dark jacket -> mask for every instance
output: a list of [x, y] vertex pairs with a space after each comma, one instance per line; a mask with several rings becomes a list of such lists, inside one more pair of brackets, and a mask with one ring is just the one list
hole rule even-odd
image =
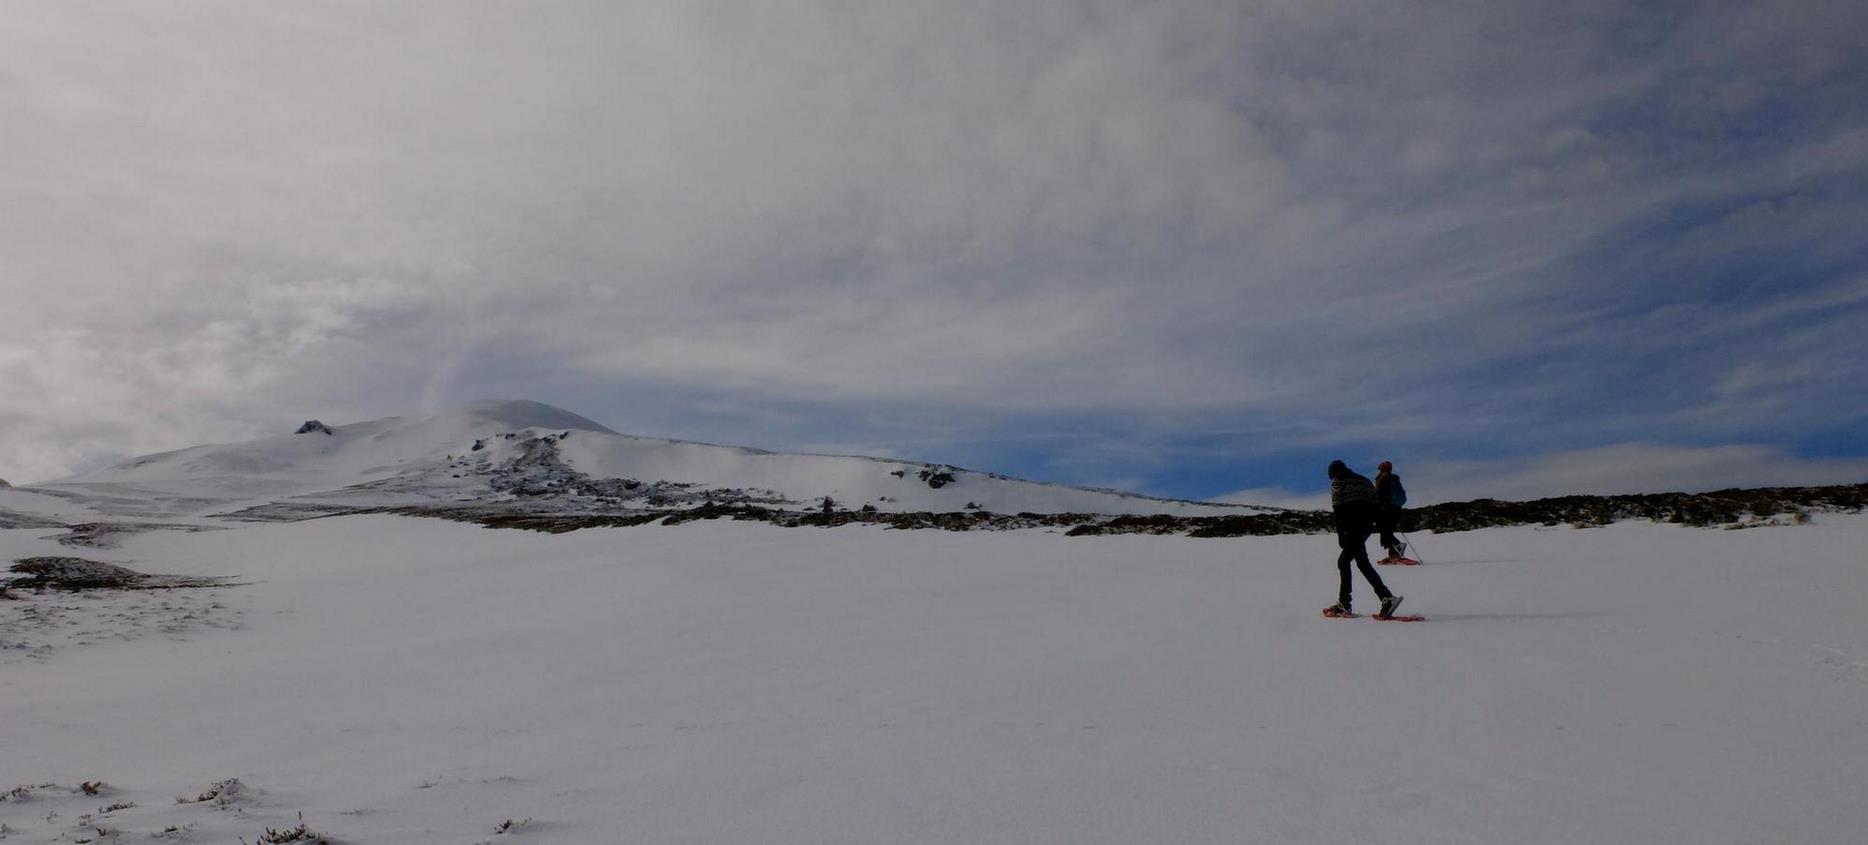
[[1377, 508], [1375, 488], [1368, 478], [1354, 472], [1340, 461], [1334, 461], [1329, 468], [1329, 476], [1331, 480], [1331, 502], [1337, 528], [1341, 531], [1346, 529], [1366, 531], [1369, 524], [1373, 521]]
[[1399, 476], [1392, 472], [1382, 472], [1377, 475], [1374, 481], [1374, 488], [1376, 501], [1379, 507], [1385, 509], [1397, 509], [1401, 506], [1394, 502], [1394, 492], [1399, 482]]

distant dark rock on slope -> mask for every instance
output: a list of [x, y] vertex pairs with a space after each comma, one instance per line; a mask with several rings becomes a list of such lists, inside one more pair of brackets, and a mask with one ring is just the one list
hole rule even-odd
[[0, 489], [8, 489], [12, 487], [12, 485], [3, 479], [0, 479]]
[[296, 430], [295, 434], [304, 434], [318, 432], [328, 435], [335, 434], [330, 427], [318, 420], [313, 419], [305, 422]]
[[940, 468], [932, 465], [924, 467], [917, 476], [932, 489], [940, 489], [946, 485], [955, 482], [956, 478], [952, 471], [953, 467]]

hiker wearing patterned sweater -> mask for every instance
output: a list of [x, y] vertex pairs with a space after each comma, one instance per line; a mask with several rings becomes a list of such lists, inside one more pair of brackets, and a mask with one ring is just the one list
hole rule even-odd
[[1331, 483], [1331, 503], [1340, 550], [1338, 561], [1339, 579], [1339, 595], [1337, 604], [1325, 609], [1325, 616], [1351, 616], [1352, 598], [1352, 580], [1350, 565], [1352, 560], [1382, 602], [1377, 618], [1391, 617], [1403, 598], [1390, 592], [1370, 562], [1365, 544], [1372, 531], [1377, 514], [1377, 504], [1374, 486], [1369, 479], [1351, 470], [1339, 459], [1329, 465], [1328, 473]]

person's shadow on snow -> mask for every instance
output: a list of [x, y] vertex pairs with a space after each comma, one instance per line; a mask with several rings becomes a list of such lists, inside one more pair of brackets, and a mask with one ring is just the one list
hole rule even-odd
[[1492, 613], [1462, 614], [1458, 613], [1431, 613], [1430, 618], [1436, 621], [1468, 621], [1501, 620], [1520, 621], [1597, 618], [1612, 615], [1609, 611], [1582, 611], [1578, 612], [1562, 612]]
[[1475, 560], [1427, 560], [1422, 562], [1421, 566], [1425, 567], [1455, 565], [1507, 564], [1518, 564], [1528, 562], [1522, 559], [1479, 559]]

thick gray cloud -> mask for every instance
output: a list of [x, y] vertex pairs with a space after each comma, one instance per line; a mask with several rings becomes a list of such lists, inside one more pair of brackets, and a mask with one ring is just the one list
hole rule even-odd
[[[1860, 418], [1865, 356], [1848, 319], [1868, 309], [1860, 238], [1843, 222], [1868, 217], [1861, 5], [1542, 3], [941, 2], [643, 3], [15, 3], [0, 18], [0, 254], [0, 408], [0, 474], [44, 478], [105, 456], [255, 434], [298, 416], [379, 415], [474, 398], [515, 383], [511, 372], [568, 373], [587, 389], [705, 391], [711, 402], [877, 409], [935, 404], [1003, 415], [1145, 415], [1150, 437], [1237, 429], [1296, 444], [1362, 436], [1500, 437], [1541, 424], [1571, 432], [1563, 447], [1646, 438], [1644, 427], [1741, 438], [1842, 392]], [[806, 421], [777, 442], [758, 430], [709, 430], [710, 436], [774, 446], [863, 442], [887, 450], [937, 434], [894, 423], [857, 435]], [[1800, 272], [1744, 288], [1699, 271], [1788, 253]], [[655, 414], [664, 434], [709, 429], [706, 410]], [[591, 413], [621, 406], [540, 395]], [[1703, 366], [1681, 367], [1679, 351], [1716, 352]], [[1553, 420], [1581, 404], [1599, 418]]]

